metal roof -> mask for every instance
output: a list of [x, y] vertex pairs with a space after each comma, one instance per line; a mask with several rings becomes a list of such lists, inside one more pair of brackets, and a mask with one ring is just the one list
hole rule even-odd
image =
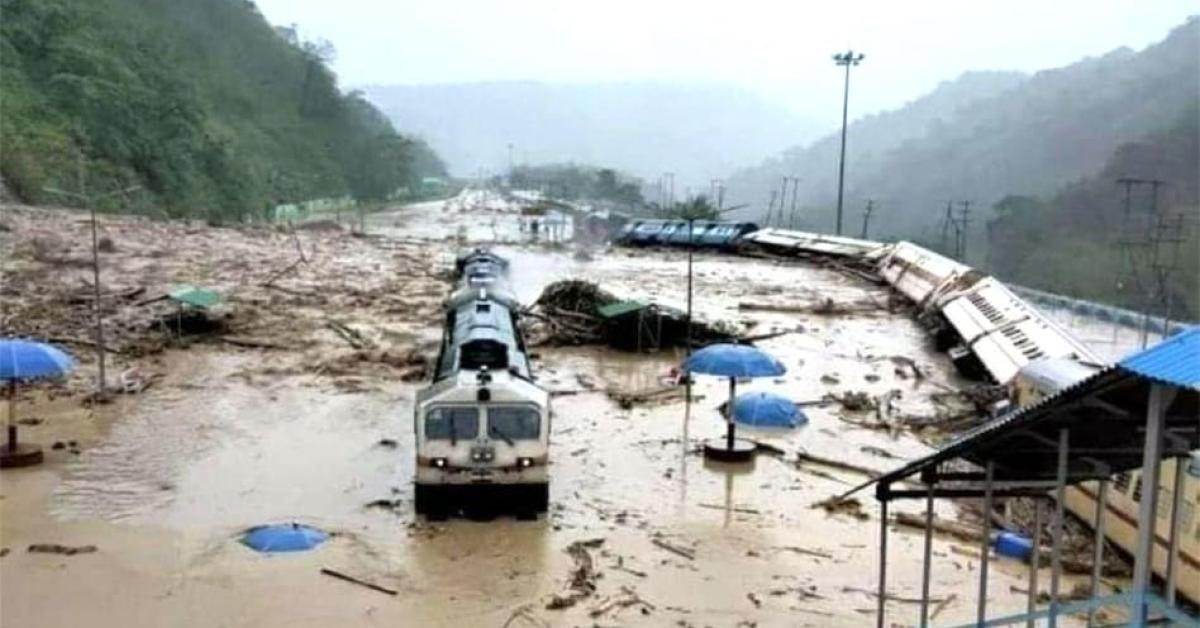
[[1200, 413], [1196, 350], [1200, 345], [1200, 336], [1195, 329], [1132, 356], [1041, 401], [967, 431], [933, 453], [891, 471], [855, 489], [878, 483], [876, 494], [879, 499], [891, 499], [896, 493], [888, 485], [920, 473], [936, 475], [943, 464], [959, 459], [981, 466], [989, 460], [995, 463], [997, 481], [1034, 482], [1053, 479], [1057, 465], [1057, 441], [1060, 430], [1066, 428], [1069, 434], [1068, 483], [1101, 478], [1142, 465], [1146, 404], [1152, 384], [1165, 384], [1181, 389], [1166, 409], [1166, 429], [1172, 436], [1164, 445], [1164, 456], [1181, 456], [1200, 446], [1200, 427], [1195, 419]]
[[603, 318], [614, 318], [626, 314], [647, 308], [648, 304], [633, 300], [619, 301], [602, 306], [598, 308], [598, 314]]
[[214, 291], [189, 285], [181, 285], [174, 288], [169, 292], [168, 296], [171, 300], [194, 307], [202, 309], [207, 309], [215, 306], [221, 303], [222, 300], [221, 295]]
[[1153, 347], [1125, 358], [1119, 363], [1120, 367], [1157, 382], [1194, 390], [1200, 390], [1200, 328], [1193, 327]]

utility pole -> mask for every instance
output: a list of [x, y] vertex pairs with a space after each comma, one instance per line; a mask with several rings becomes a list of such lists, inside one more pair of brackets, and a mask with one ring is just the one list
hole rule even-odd
[[776, 220], [777, 226], [782, 227], [783, 223], [784, 208], [786, 202], [789, 177], [785, 176], [782, 178], [781, 193], [779, 203], [779, 211]]
[[768, 211], [765, 222], [764, 223], [764, 227], [770, 227], [771, 219], [773, 214], [778, 192], [772, 189], [771, 195], [771, 199], [769, 204]]
[[960, 217], [956, 231], [956, 238], [955, 255], [958, 260], [965, 260], [967, 241], [967, 234], [969, 223], [970, 205], [972, 201], [962, 201]]
[[666, 202], [673, 210], [675, 204], [674, 187], [674, 172], [664, 172], [664, 178], [667, 183]]
[[127, 194], [142, 188], [139, 186], [132, 186], [96, 195], [88, 195], [86, 188], [86, 179], [84, 171], [84, 159], [81, 151], [77, 160], [77, 182], [78, 192], [69, 192], [47, 187], [42, 189], [49, 193], [75, 198], [85, 204], [89, 210], [92, 247], [93, 284], [93, 312], [95, 327], [95, 338], [98, 368], [97, 390], [102, 400], [107, 394], [106, 377], [106, 355], [104, 339], [103, 319], [101, 307], [101, 295], [100, 266], [98, 252], [98, 234], [96, 210], [96, 202], [111, 196]]
[[789, 223], [789, 228], [794, 229], [796, 228], [796, 222], [797, 202], [799, 177], [792, 177], [793, 186], [792, 203], [791, 203]]
[[716, 200], [717, 206], [717, 210], [720, 211], [723, 207], [723, 201], [724, 197], [725, 187], [724, 183], [720, 179], [717, 182], [717, 196]]
[[862, 53], [855, 53], [852, 49], [845, 52], [833, 55], [833, 59], [836, 65], [845, 67], [843, 108], [840, 158], [839, 163], [837, 208], [836, 221], [836, 235], [842, 235], [842, 228], [844, 182], [846, 141], [848, 106], [849, 80], [851, 67], [857, 65], [866, 57]]
[[[1168, 235], [1170, 228], [1159, 214], [1157, 206], [1160, 187], [1166, 184], [1163, 180], [1123, 177], [1116, 182], [1124, 187], [1124, 236], [1118, 241], [1127, 265], [1127, 273], [1134, 292], [1133, 299], [1137, 307], [1143, 310], [1142, 327], [1140, 331], [1140, 344], [1143, 349], [1148, 344], [1151, 322], [1154, 311], [1160, 307], [1164, 320], [1163, 336], [1166, 336], [1170, 312], [1170, 276], [1176, 271], [1179, 245], [1183, 242], [1182, 234], [1183, 224], [1181, 215], [1173, 234]], [[1144, 222], [1143, 235], [1139, 240], [1132, 233], [1138, 225], [1131, 225], [1132, 215], [1132, 191], [1139, 186], [1149, 186], [1151, 190], [1150, 207]], [[1146, 271], [1149, 275], [1147, 282], [1143, 281], [1138, 269], [1139, 263], [1137, 250], [1144, 251]], [[1162, 254], [1163, 243], [1174, 244], [1175, 253], [1170, 261], [1164, 261]]]
[[867, 204], [864, 211], [862, 227], [860, 238], [864, 240], [868, 238], [870, 220], [873, 209], [873, 200], [868, 200]]
[[951, 228], [956, 228], [953, 213], [953, 201], [947, 201], [947, 205], [941, 227], [940, 240], [939, 248], [941, 253], [945, 254], [949, 254], [949, 237]]

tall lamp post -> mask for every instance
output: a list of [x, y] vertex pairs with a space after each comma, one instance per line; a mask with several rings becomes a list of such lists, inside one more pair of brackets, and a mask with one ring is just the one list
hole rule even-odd
[[837, 210], [836, 219], [836, 234], [841, 236], [843, 221], [843, 203], [845, 160], [849, 84], [850, 68], [859, 64], [866, 56], [851, 50], [833, 55], [836, 66], [845, 66], [843, 110], [843, 120], [841, 136], [841, 145], [839, 165]]

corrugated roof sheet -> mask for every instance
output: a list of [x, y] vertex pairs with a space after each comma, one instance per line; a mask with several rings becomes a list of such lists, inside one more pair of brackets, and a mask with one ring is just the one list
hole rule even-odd
[[1119, 367], [1158, 382], [1200, 391], [1200, 328], [1194, 327], [1150, 348], [1128, 357], [1119, 362]]
[[637, 301], [629, 300], [627, 301], [619, 301], [602, 306], [598, 308], [599, 315], [604, 318], [612, 318], [640, 310], [645, 309], [648, 305]]
[[220, 295], [215, 291], [188, 285], [181, 285], [172, 289], [169, 294], [169, 298], [175, 301], [198, 308], [207, 309], [215, 306], [221, 303], [222, 299]]

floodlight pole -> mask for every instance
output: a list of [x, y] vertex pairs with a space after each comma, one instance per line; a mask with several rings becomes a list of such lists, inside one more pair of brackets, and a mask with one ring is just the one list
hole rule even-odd
[[832, 55], [836, 65], [845, 67], [844, 84], [843, 113], [838, 181], [838, 194], [836, 220], [836, 234], [841, 236], [843, 221], [843, 201], [846, 141], [848, 110], [848, 100], [850, 68], [860, 63], [866, 55], [848, 49], [847, 52]]

